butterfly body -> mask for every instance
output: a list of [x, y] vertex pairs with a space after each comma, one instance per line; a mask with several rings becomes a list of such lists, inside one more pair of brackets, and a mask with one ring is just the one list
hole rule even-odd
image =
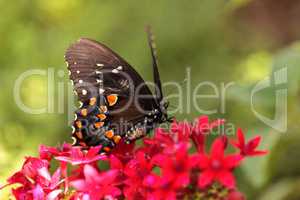
[[[157, 85], [156, 94], [154, 95], [141, 77], [123, 58], [101, 43], [88, 39], [81, 39], [69, 47], [65, 55], [65, 59], [67, 63], [70, 74], [70, 78], [74, 85], [74, 91], [77, 95], [81, 105], [75, 112], [75, 119], [73, 125], [73, 134], [74, 144], [88, 147], [91, 146], [102, 145], [104, 151], [109, 151], [119, 143], [121, 139], [129, 142], [144, 136], [157, 125], [169, 120], [166, 112], [167, 104], [163, 102], [160, 81]], [[160, 80], [158, 76], [156, 79]]]

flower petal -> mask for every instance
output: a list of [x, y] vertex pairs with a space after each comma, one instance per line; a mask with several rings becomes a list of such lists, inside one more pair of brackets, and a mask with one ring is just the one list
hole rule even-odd
[[108, 187], [110, 188], [106, 188], [106, 194], [112, 196], [112, 197], [116, 197], [121, 195], [121, 190], [119, 188], [115, 187]]
[[123, 165], [121, 161], [115, 156], [114, 155], [110, 155], [109, 159], [110, 163], [110, 167], [113, 169], [120, 169], [118, 170], [123, 169]]
[[211, 150], [211, 158], [223, 158], [224, 154], [224, 142], [222, 137], [218, 137], [220, 138], [215, 139], [212, 145]]
[[247, 145], [247, 148], [253, 150], [258, 147], [259, 144], [261, 140], [261, 136], [256, 136], [256, 137], [250, 140]]
[[231, 172], [229, 171], [223, 171], [219, 173], [218, 173], [216, 178], [217, 178], [218, 181], [226, 187], [231, 188], [229, 189], [234, 188], [235, 188], [235, 178]]
[[237, 135], [239, 143], [240, 148], [244, 148], [245, 144], [245, 139], [244, 134], [241, 128], [238, 128], [237, 133]]
[[58, 190], [54, 190], [49, 193], [46, 197], [46, 200], [55, 200], [59, 197], [57, 196], [63, 192], [61, 189], [56, 189]]
[[230, 140], [230, 144], [234, 146], [236, 148], [241, 150], [240, 143], [239, 142], [234, 140]]
[[115, 181], [117, 176], [118, 176], [119, 172], [119, 170], [115, 170], [111, 169], [110, 170], [103, 172], [98, 175], [99, 176], [94, 178], [97, 178], [97, 183], [103, 185], [107, 185], [111, 184]]
[[85, 178], [88, 183], [94, 183], [96, 179], [99, 175], [99, 173], [95, 168], [90, 165], [86, 164], [88, 165], [85, 165], [83, 170]]
[[228, 157], [227, 155], [223, 161], [223, 164], [225, 168], [230, 169], [232, 169], [238, 166], [242, 160], [243, 158], [243, 156], [239, 155], [228, 155]]
[[32, 191], [34, 200], [44, 200], [44, 193], [43, 189], [40, 185], [36, 185], [36, 186]]
[[201, 154], [199, 155], [198, 155], [197, 159], [198, 165], [200, 169], [205, 169], [209, 168], [210, 162], [210, 160], [207, 155]]
[[147, 176], [146, 176], [143, 181], [143, 185], [147, 187], [154, 188], [158, 187], [160, 184], [160, 180], [161, 180], [159, 176], [152, 174]]
[[188, 185], [190, 181], [190, 177], [189, 173], [183, 173], [179, 175], [178, 175], [175, 180], [174, 186], [177, 188], [181, 188], [186, 186]]
[[260, 156], [264, 155], [268, 153], [268, 151], [260, 150], [256, 150], [258, 151], [253, 151], [248, 153], [248, 156]]
[[101, 149], [101, 145], [98, 146], [92, 147], [88, 150], [88, 151], [86, 155], [86, 157], [91, 158], [89, 157], [94, 157], [99, 153]]
[[76, 190], [81, 191], [86, 191], [88, 188], [84, 179], [77, 179], [79, 180], [72, 181], [71, 180], [70, 185], [76, 189]]
[[41, 167], [43, 168], [37, 169], [38, 175], [46, 179], [47, 181], [51, 182], [51, 177], [49, 172], [47, 168], [45, 167]]
[[212, 171], [208, 170], [203, 172], [202, 172], [198, 178], [198, 187], [202, 189], [211, 184], [214, 178], [214, 173]]

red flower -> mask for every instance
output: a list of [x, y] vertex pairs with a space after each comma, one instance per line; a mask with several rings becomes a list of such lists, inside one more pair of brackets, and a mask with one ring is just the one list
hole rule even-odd
[[70, 152], [72, 148], [72, 145], [67, 143], [64, 143], [61, 148], [51, 147], [46, 146], [44, 145], [40, 145], [39, 148], [39, 156], [42, 160], [43, 159], [50, 161], [53, 157], [54, 156], [66, 156], [70, 155]]
[[174, 135], [168, 132], [161, 128], [157, 128], [153, 137], [154, 138], [145, 138], [144, 141], [144, 147], [143, 147], [139, 149], [143, 151], [146, 153], [150, 156], [152, 156], [157, 155], [155, 154], [165, 153], [170, 150], [174, 146], [175, 142], [173, 137]]
[[8, 179], [8, 185], [17, 183], [22, 185], [12, 190], [12, 192], [16, 199], [30, 199], [43, 200], [48, 198], [54, 199], [63, 192], [59, 189], [59, 185], [64, 181], [60, 179], [61, 172], [59, 167], [55, 172], [52, 177], [48, 170], [49, 165], [48, 161], [37, 158], [32, 157], [28, 157], [23, 165], [22, 169], [16, 173]]
[[188, 147], [186, 143], [181, 143], [176, 146], [175, 152], [171, 155], [158, 155], [153, 158], [153, 162], [157, 165], [161, 167], [162, 173], [162, 177], [168, 180], [173, 180], [175, 185], [179, 187], [184, 187], [188, 185], [190, 181], [190, 173], [192, 169], [196, 164], [193, 159], [195, 158], [191, 156], [189, 156], [188, 151]]
[[218, 138], [213, 142], [211, 150], [210, 155], [200, 154], [198, 159], [199, 167], [201, 171], [198, 181], [198, 185], [200, 188], [204, 188], [209, 185], [214, 181], [217, 181], [229, 188], [233, 188], [235, 185], [235, 179], [232, 173], [232, 170], [239, 165], [241, 160], [242, 160], [242, 156], [238, 155], [232, 155], [224, 156], [224, 142], [222, 138]]
[[116, 181], [120, 183], [120, 185], [124, 183], [124, 182], [127, 178], [124, 172], [126, 165], [127, 164], [121, 161], [123, 160], [121, 160], [115, 156], [114, 155], [110, 155], [109, 158], [110, 169], [115, 170], [118, 172], [118, 177], [117, 175]]
[[231, 190], [233, 191], [230, 191], [226, 199], [227, 200], [246, 200], [245, 196], [240, 192], [235, 190]]
[[49, 165], [48, 161], [33, 157], [27, 157], [23, 165], [21, 172], [26, 176], [30, 178], [35, 179], [37, 175], [38, 176], [40, 172], [48, 169]]
[[70, 155], [68, 156], [56, 156], [55, 159], [60, 161], [70, 163], [73, 165], [86, 164], [94, 162], [100, 160], [102, 160], [107, 157], [106, 156], [102, 154], [99, 154], [101, 147], [102, 146], [95, 146], [97, 147], [92, 147], [88, 150], [85, 152], [79, 147], [73, 147], [70, 151]]
[[121, 140], [116, 147], [112, 150], [111, 154], [112, 154], [118, 158], [122, 163], [126, 163], [130, 160], [132, 159], [134, 152], [133, 152], [135, 148], [135, 142], [132, 142], [128, 144], [122, 140]]
[[98, 200], [103, 198], [116, 197], [120, 195], [121, 193], [120, 189], [115, 186], [115, 180], [118, 173], [116, 170], [108, 170], [110, 171], [100, 173], [97, 169], [90, 165], [85, 165], [83, 169], [84, 175], [84, 179], [78, 179], [70, 182], [71, 187], [72, 186], [78, 191], [85, 194], [89, 194], [90, 200]]
[[152, 174], [147, 176], [144, 180], [143, 185], [147, 187], [149, 189], [145, 191], [145, 195], [147, 200], [176, 200], [177, 193], [180, 188], [181, 190], [181, 187], [172, 179], [170, 179]]
[[[210, 123], [207, 116], [200, 116], [193, 125], [186, 122], [172, 122], [170, 130], [157, 128], [153, 137], [144, 138], [142, 145], [137, 145], [133, 142], [127, 145], [123, 140], [108, 155], [100, 154], [101, 146], [91, 147], [87, 151], [80, 147], [74, 147], [69, 144], [65, 144], [60, 148], [41, 145], [39, 149], [39, 158], [27, 157], [21, 169], [8, 179], [6, 185], [1, 188], [17, 183], [12, 190], [12, 193], [17, 200], [31, 199], [38, 200], [50, 199], [90, 200], [108, 199], [113, 200], [119, 199], [138, 200], [142, 199], [149, 200], [173, 200], [191, 197], [200, 192], [204, 194], [210, 191], [210, 185], [215, 181], [220, 182], [226, 190], [230, 189], [226, 200], [243, 200], [244, 196], [235, 189], [235, 179], [232, 172], [240, 163], [245, 156], [266, 154], [266, 151], [256, 150], [261, 138], [256, 137], [247, 143], [241, 130], [237, 131], [238, 141], [231, 143], [241, 151], [237, 154], [225, 155], [228, 142], [227, 136], [221, 136], [214, 141], [209, 153], [205, 152], [206, 138], [213, 128], [220, 126], [225, 120], [217, 120]], [[58, 168], [51, 167], [55, 171], [52, 175], [48, 172], [54, 161], [59, 162]], [[99, 166], [109, 161], [109, 168], [100, 172]], [[192, 142], [198, 150], [196, 154], [192, 154], [193, 149]]]
[[50, 199], [53, 200], [58, 198], [58, 197], [62, 192], [62, 190], [58, 189], [50, 191], [47, 195], [47, 192], [46, 194], [43, 188], [38, 183], [32, 191], [32, 195], [34, 200], [43, 200], [48, 199], [46, 200]]
[[211, 130], [224, 124], [225, 120], [221, 119], [216, 120], [212, 122], [209, 122], [209, 120], [208, 116], [204, 115], [205, 116], [201, 116], [196, 120], [194, 125], [192, 129], [191, 139], [192, 139], [199, 153], [204, 153], [205, 149], [205, 142], [206, 136]]
[[258, 147], [261, 140], [261, 137], [259, 136], [257, 136], [252, 139], [247, 143], [245, 141], [244, 132], [243, 134], [242, 129], [239, 128], [237, 131], [237, 141], [231, 141], [232, 145], [239, 149], [242, 156], [256, 156], [263, 155], [267, 154], [267, 151], [256, 150], [257, 146]]
[[135, 158], [130, 161], [126, 166], [124, 170], [124, 174], [128, 177], [127, 178], [124, 182], [125, 185], [124, 192], [125, 197], [129, 199], [135, 199], [133, 198], [142, 192], [143, 192], [142, 183], [145, 177], [152, 173], [153, 165], [151, 161], [143, 151], [138, 151]]
[[177, 137], [175, 139], [178, 141], [188, 141], [190, 138], [191, 133], [192, 129], [192, 126], [187, 122], [178, 122], [174, 120], [172, 124], [170, 129], [172, 133], [177, 133], [172, 135]]

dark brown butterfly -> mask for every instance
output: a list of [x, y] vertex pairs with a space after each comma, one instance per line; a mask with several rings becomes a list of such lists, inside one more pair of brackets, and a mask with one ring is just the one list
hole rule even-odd
[[147, 29], [149, 42], [153, 63], [153, 68], [155, 95], [153, 95], [151, 91], [139, 74], [122, 58], [105, 45], [93, 40], [87, 39], [81, 39], [69, 47], [66, 52], [65, 58], [70, 74], [70, 78], [74, 86], [74, 91], [78, 96], [81, 106], [75, 113], [75, 119], [73, 125], [73, 133], [74, 145], [78, 145], [86, 147], [90, 146], [101, 145], [104, 151], [110, 151], [122, 138], [126, 143], [144, 136], [154, 127], [159, 124], [170, 120], [167, 114], [167, 109], [168, 103], [164, 101], [162, 91], [153, 41], [153, 37], [149, 29]]

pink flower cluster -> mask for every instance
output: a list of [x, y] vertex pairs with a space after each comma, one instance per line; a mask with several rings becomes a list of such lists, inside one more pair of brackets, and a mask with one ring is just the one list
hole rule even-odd
[[[40, 146], [39, 157], [27, 157], [21, 169], [9, 178], [6, 186], [17, 184], [12, 190], [13, 196], [18, 200], [55, 200], [59, 199], [82, 200], [118, 199], [139, 200], [151, 200], [200, 199], [236, 200], [242, 200], [246, 198], [235, 188], [235, 178], [233, 172], [246, 157], [266, 154], [266, 151], [256, 151], [261, 138], [258, 136], [246, 143], [242, 129], [237, 129], [237, 140], [230, 141], [225, 135], [218, 136], [213, 142], [209, 151], [206, 151], [206, 138], [213, 129], [222, 125], [225, 120], [217, 120], [210, 123], [207, 116], [201, 116], [192, 124], [185, 122], [173, 122], [169, 131], [160, 128], [156, 129], [153, 138], [143, 138], [143, 145], [120, 143], [109, 155], [99, 154], [100, 146], [92, 147], [88, 150], [84, 150], [79, 147], [73, 147], [68, 143], [59, 148]], [[232, 154], [224, 153], [230, 143], [238, 150]], [[213, 194], [209, 190], [222, 192]]]

